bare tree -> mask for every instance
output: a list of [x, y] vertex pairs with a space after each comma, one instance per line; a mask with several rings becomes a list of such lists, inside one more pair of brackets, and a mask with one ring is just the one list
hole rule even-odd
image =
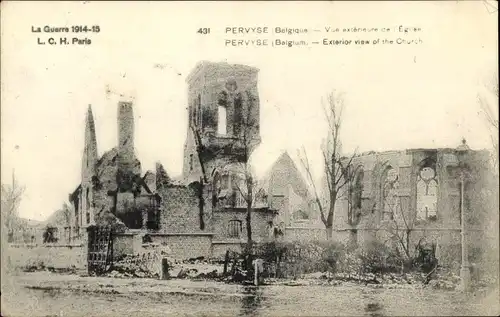
[[235, 97], [235, 114], [233, 126], [233, 132], [237, 140], [234, 146], [238, 148], [236, 161], [237, 160], [239, 164], [239, 170], [235, 176], [239, 181], [234, 182], [234, 188], [237, 192], [235, 198], [240, 195], [246, 208], [246, 219], [247, 247], [250, 251], [253, 244], [252, 233], [252, 213], [257, 197], [256, 193], [258, 188], [257, 183], [253, 176], [252, 167], [249, 161], [252, 153], [259, 141], [258, 131], [259, 117], [256, 105], [257, 103], [256, 97], [250, 91], [246, 91]]
[[[489, 94], [478, 93], [477, 97], [485, 123], [490, 131], [490, 136], [493, 148], [494, 153], [492, 154], [494, 171], [498, 173], [499, 160], [498, 153], [499, 149], [498, 144], [499, 123], [498, 116], [498, 112], [495, 116], [494, 107], [497, 107], [499, 95], [499, 88], [498, 75], [499, 74], [495, 73], [491, 80], [484, 85]], [[491, 98], [496, 98], [496, 101], [492, 101]]]
[[[411, 245], [411, 235], [414, 230], [417, 219], [415, 212], [411, 212], [404, 207], [401, 197], [397, 197], [395, 203], [391, 204], [387, 204], [391, 212], [390, 216], [386, 221], [382, 221], [377, 230], [383, 231], [388, 234], [388, 238], [384, 242], [385, 245], [388, 241], [395, 242], [397, 247], [396, 250], [403, 252], [398, 252], [402, 261], [411, 261], [413, 256], [413, 249]], [[421, 243], [419, 242], [415, 247]]]
[[70, 206], [70, 205], [65, 202], [64, 202], [61, 209], [62, 210], [63, 218], [66, 227], [67, 226], [71, 226], [72, 214], [72, 210]]
[[25, 187], [20, 185], [16, 179], [13, 171], [12, 176], [12, 184], [2, 184], [1, 189], [1, 207], [2, 229], [6, 229], [7, 232], [15, 229], [19, 218], [18, 211], [21, 200], [25, 190]]
[[323, 106], [325, 114], [325, 118], [328, 124], [328, 134], [323, 144], [322, 153], [324, 164], [324, 175], [327, 187], [327, 192], [323, 200], [321, 199], [311, 171], [311, 165], [306, 152], [302, 147], [302, 153], [298, 153], [312, 188], [316, 203], [319, 209], [322, 222], [325, 226], [327, 239], [331, 239], [333, 232], [333, 224], [336, 202], [349, 192], [346, 189], [352, 176], [352, 163], [355, 153], [349, 157], [342, 156], [341, 142], [340, 135], [343, 117], [344, 99], [343, 95], [334, 90], [327, 97], [327, 103], [323, 102]]

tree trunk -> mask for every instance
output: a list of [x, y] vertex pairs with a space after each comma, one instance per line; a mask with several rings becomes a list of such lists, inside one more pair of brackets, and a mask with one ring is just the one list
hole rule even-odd
[[252, 249], [251, 248], [252, 244], [252, 236], [251, 217], [252, 205], [253, 197], [252, 193], [253, 187], [253, 182], [252, 177], [248, 176], [246, 177], [247, 187], [247, 198], [246, 196], [247, 209], [246, 222], [247, 236], [248, 248]]
[[246, 223], [247, 237], [247, 242], [249, 246], [251, 245], [252, 241], [252, 236], [251, 217], [251, 213], [252, 207], [250, 202], [247, 207]]
[[327, 240], [331, 240], [333, 233], [333, 226], [328, 226], [327, 224], [326, 228], [326, 232]]
[[198, 189], [199, 209], [199, 226], [200, 230], [204, 230], [205, 229], [204, 214], [204, 189], [204, 184], [203, 179], [204, 178], [200, 177], [200, 184]]
[[333, 232], [333, 224], [334, 206], [335, 201], [331, 201], [330, 204], [328, 215], [326, 220], [327, 220], [325, 225], [326, 227], [327, 240], [329, 240], [332, 238]]

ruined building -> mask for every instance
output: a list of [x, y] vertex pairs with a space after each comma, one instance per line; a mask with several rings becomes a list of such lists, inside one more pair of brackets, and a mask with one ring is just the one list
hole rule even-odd
[[325, 228], [321, 222], [319, 212], [317, 209], [316, 202], [302, 174], [289, 154], [286, 151], [282, 153], [265, 174], [264, 178], [261, 182], [261, 186], [267, 195], [273, 197], [283, 197], [283, 204], [276, 218], [276, 222], [281, 230], [285, 230], [288, 234], [289, 239], [293, 237], [291, 233], [294, 229], [305, 228]]
[[135, 155], [133, 105], [129, 102], [119, 102], [118, 107], [118, 146], [98, 157], [95, 126], [90, 105], [87, 113], [81, 183], [69, 197], [75, 209], [75, 226], [81, 228], [94, 224], [118, 227], [115, 244], [116, 253], [135, 253], [139, 241], [147, 232], [149, 241], [168, 245], [176, 257], [210, 256], [223, 254], [227, 249], [240, 249], [241, 243], [247, 241], [246, 212], [250, 196], [252, 205], [252, 240], [258, 242], [274, 237], [274, 219], [283, 201], [281, 196], [268, 196], [263, 190], [245, 185], [253, 176], [247, 163], [252, 152], [260, 144], [259, 123], [259, 98], [257, 84], [258, 69], [242, 65], [202, 62], [193, 71], [187, 80], [189, 97], [187, 137], [185, 142], [182, 181], [173, 181], [159, 163], [155, 172], [149, 171], [142, 175], [140, 162]]
[[70, 196], [70, 200], [75, 210], [75, 228], [87, 227], [92, 224], [101, 224], [116, 225], [133, 229], [147, 228], [156, 229], [160, 198], [156, 193], [156, 186], [149, 171], [141, 178], [141, 165], [135, 154], [134, 143], [134, 130], [133, 105], [129, 102], [119, 102], [118, 107], [118, 146], [106, 152], [99, 158], [98, 153], [95, 126], [91, 107], [89, 106], [86, 119], [85, 132], [85, 141], [82, 162], [82, 182]]
[[[283, 153], [263, 180], [256, 180], [248, 163], [251, 155], [260, 143], [260, 105], [258, 87], [258, 70], [248, 66], [223, 63], [200, 62], [187, 78], [188, 94], [188, 121], [184, 151], [182, 177], [178, 180], [171, 179], [161, 164], [157, 164], [156, 170], [143, 173], [135, 152], [133, 103], [118, 102], [118, 145], [99, 157], [94, 120], [90, 105], [86, 117], [84, 150], [82, 160], [81, 182], [70, 196], [75, 212], [74, 227], [78, 231], [92, 224], [115, 226], [113, 249], [115, 255], [137, 253], [145, 243], [167, 245], [175, 258], [222, 256], [228, 249], [239, 250], [247, 240], [247, 208], [251, 202], [251, 230], [253, 242], [264, 242], [280, 237], [289, 240], [325, 239], [326, 233], [303, 177], [288, 154]], [[485, 230], [485, 224], [498, 222], [488, 220], [492, 209], [486, 205], [491, 173], [487, 167], [488, 152], [472, 151], [464, 144], [456, 149], [420, 149], [362, 154], [354, 157], [352, 168], [353, 176], [337, 202], [334, 217], [334, 240], [360, 245], [374, 240], [390, 241], [408, 251], [424, 241], [441, 247], [443, 257], [455, 262], [459, 257], [461, 210], [467, 215], [470, 243], [480, 244], [490, 238], [491, 229]]]
[[495, 221], [494, 212], [499, 209], [492, 206], [493, 200], [490, 191], [494, 183], [489, 163], [490, 157], [488, 151], [472, 151], [464, 142], [457, 148], [425, 149], [366, 153], [356, 156], [351, 167], [353, 173], [350, 186], [346, 187], [347, 193], [337, 203], [334, 224], [334, 237], [339, 240], [353, 242], [360, 245], [376, 239], [390, 243], [403, 251], [414, 252], [416, 245], [426, 243], [438, 248], [443, 263], [460, 263], [460, 253], [461, 211], [465, 213], [467, 235], [473, 259], [481, 256], [481, 249], [494, 233], [488, 223]]

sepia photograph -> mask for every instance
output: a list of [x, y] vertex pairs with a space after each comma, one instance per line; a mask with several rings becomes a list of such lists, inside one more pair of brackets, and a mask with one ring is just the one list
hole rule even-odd
[[464, 1], [143, 1], [1, 1], [1, 316], [500, 316], [499, 263], [498, 1]]

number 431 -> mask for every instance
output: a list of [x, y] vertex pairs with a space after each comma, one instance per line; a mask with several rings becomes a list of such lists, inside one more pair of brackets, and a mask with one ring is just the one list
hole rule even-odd
[[204, 34], [209, 34], [210, 32], [210, 28], [199, 28], [197, 32], [197, 33]]

